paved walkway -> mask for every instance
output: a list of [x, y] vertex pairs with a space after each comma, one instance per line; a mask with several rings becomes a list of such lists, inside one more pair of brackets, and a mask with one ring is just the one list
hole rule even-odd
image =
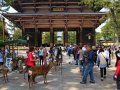
[[[51, 70], [47, 76], [48, 83], [46, 86], [43, 82], [43, 77], [41, 76], [37, 77], [36, 80], [38, 83], [34, 85], [35, 86], [31, 89], [30, 90], [115, 90], [115, 83], [112, 78], [113, 74], [115, 70], [116, 69], [112, 66], [108, 69], [107, 76], [107, 78], [103, 81], [100, 80], [99, 69], [96, 65], [94, 68], [94, 71], [96, 83], [94, 84], [89, 83], [89, 77], [88, 80], [87, 84], [83, 85], [84, 84], [80, 84], [81, 76], [81, 72], [80, 74], [79, 69], [78, 67], [74, 65], [74, 63], [70, 64], [68, 63], [73, 61], [72, 57], [70, 60], [68, 56], [64, 54], [63, 71], [62, 76], [60, 70], [58, 71]], [[9, 82], [5, 84], [2, 80], [2, 78], [0, 78], [0, 90], [29, 90], [28, 83], [26, 79], [25, 81], [23, 78], [23, 74], [20, 74], [16, 72], [12, 72], [11, 74], [10, 72], [9, 78]]]

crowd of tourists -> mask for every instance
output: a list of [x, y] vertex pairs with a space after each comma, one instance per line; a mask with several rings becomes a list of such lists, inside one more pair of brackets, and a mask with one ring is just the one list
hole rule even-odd
[[[35, 64], [36, 63], [32, 61], [40, 61], [38, 62], [40, 66], [42, 65], [46, 65], [47, 64], [47, 60], [53, 60], [57, 58], [60, 58], [58, 57], [62, 55], [62, 48], [60, 46], [50, 47], [50, 48], [49, 52], [46, 48], [47, 47], [41, 47], [43, 46], [39, 47], [35, 47], [37, 48], [31, 47], [30, 48], [28, 53], [28, 57], [27, 66], [34, 66]], [[49, 58], [48, 56], [49, 54]]]
[[68, 56], [70, 57], [73, 56], [75, 61], [75, 65], [78, 65], [80, 69], [80, 71], [82, 74], [82, 79], [80, 83], [82, 84], [86, 84], [87, 82], [87, 78], [89, 74], [90, 76], [90, 83], [95, 83], [94, 73], [93, 68], [95, 65], [99, 67], [100, 69], [100, 73], [101, 81], [102, 81], [106, 78], [107, 74], [106, 76], [107, 72], [107, 68], [109, 68], [112, 62], [111, 61], [114, 57], [114, 59], [116, 58], [115, 68], [116, 67], [117, 67], [116, 71], [114, 76], [113, 76], [116, 81], [117, 86], [117, 90], [120, 90], [120, 46], [118, 50], [117, 51], [116, 47], [98, 47], [87, 45], [85, 45], [82, 47], [78, 45], [71, 46], [71, 45], [67, 47]]
[[[30, 47], [28, 52], [27, 53], [28, 59], [26, 64], [28, 69], [29, 68], [35, 66], [37, 61], [39, 66], [46, 65], [47, 65], [47, 60], [54, 60], [61, 57], [59, 56], [62, 56], [62, 51], [66, 52], [68, 54], [69, 58], [74, 57], [74, 64], [78, 66], [79, 66], [80, 71], [82, 76], [82, 80], [79, 82], [82, 84], [86, 84], [87, 82], [87, 78], [89, 74], [90, 76], [90, 83], [95, 83], [94, 73], [94, 69], [93, 69], [95, 65], [99, 67], [100, 69], [100, 73], [101, 81], [104, 81], [107, 76], [107, 68], [109, 68], [112, 63], [111, 61], [112, 59], [116, 59], [116, 63], [115, 65], [117, 68], [115, 73], [113, 77], [116, 81], [117, 86], [117, 90], [120, 90], [120, 46], [118, 50], [117, 51], [116, 47], [97, 47], [89, 45], [82, 45], [84, 46], [77, 45], [73, 45], [75, 46], [70, 45], [66, 47], [64, 47], [64, 49], [60, 46], [55, 45], [54, 47], [50, 47], [50, 50], [46, 49], [46, 47]], [[7, 47], [6, 49], [1, 48], [0, 51], [0, 65], [2, 65], [4, 64], [4, 60], [3, 60], [6, 56], [8, 52], [8, 51]]]

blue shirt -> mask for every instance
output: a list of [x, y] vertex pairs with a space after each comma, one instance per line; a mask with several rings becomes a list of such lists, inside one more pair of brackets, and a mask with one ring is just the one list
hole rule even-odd
[[3, 62], [3, 56], [1, 51], [0, 54], [0, 62]]
[[93, 50], [91, 50], [88, 54], [87, 60], [88, 58], [88, 63], [94, 63], [94, 61], [95, 55]]

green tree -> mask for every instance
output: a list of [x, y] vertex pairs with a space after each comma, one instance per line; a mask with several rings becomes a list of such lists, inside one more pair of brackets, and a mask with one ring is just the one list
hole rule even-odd
[[6, 2], [5, 5], [8, 5], [6, 6], [11, 5], [13, 4], [15, 0], [2, 0]]
[[48, 32], [44, 32], [42, 35], [42, 42], [43, 44], [48, 43], [50, 43], [50, 33]]
[[115, 41], [114, 37], [115, 37], [114, 31], [114, 27], [110, 24], [113, 24], [111, 22], [107, 22], [107, 24], [102, 28], [101, 33], [102, 37], [106, 40], [104, 41]]
[[15, 33], [14, 31], [13, 37], [14, 39], [18, 39], [22, 37], [22, 30], [20, 28], [16, 28]]
[[3, 24], [0, 20], [0, 40], [2, 40], [3, 39], [2, 35], [3, 31]]
[[76, 42], [76, 32], [68, 32], [68, 43], [71, 44], [75, 44]]
[[96, 35], [96, 43], [99, 43], [99, 41], [102, 37], [101, 32], [97, 32]]
[[120, 14], [120, 0], [81, 0], [81, 3], [93, 8], [93, 9], [96, 8], [101, 7], [105, 7], [109, 9], [110, 10], [108, 14], [107, 13], [108, 17], [109, 18], [110, 18], [113, 23], [113, 25], [112, 25], [114, 28], [115, 37], [115, 41], [117, 46], [119, 45], [119, 31], [118, 33], [119, 30], [118, 23], [119, 25], [118, 20], [119, 20], [118, 17]]

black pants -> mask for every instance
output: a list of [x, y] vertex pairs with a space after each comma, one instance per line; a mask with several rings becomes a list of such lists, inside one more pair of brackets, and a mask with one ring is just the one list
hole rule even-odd
[[40, 66], [43, 65], [43, 56], [39, 56], [40, 62]]
[[120, 90], [120, 81], [117, 80], [116, 82], [117, 88], [117, 90]]
[[101, 78], [106, 75], [106, 67], [104, 68], [100, 68], [100, 70]]
[[3, 65], [5, 63], [1, 62], [0, 61], [0, 65]]

